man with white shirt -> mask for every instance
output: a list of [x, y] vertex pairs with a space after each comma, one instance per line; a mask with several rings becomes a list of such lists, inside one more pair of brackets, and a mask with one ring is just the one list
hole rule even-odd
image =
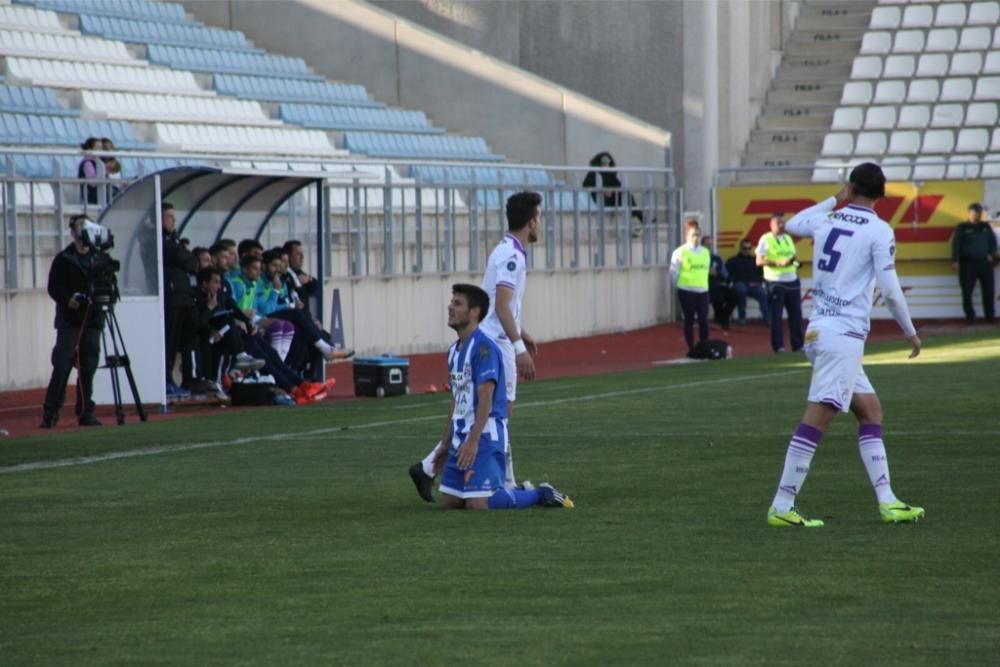
[[[838, 412], [853, 411], [859, 423], [859, 451], [874, 490], [883, 523], [913, 522], [924, 516], [925, 509], [905, 504], [893, 494], [881, 428], [882, 406], [862, 367], [865, 340], [869, 331], [874, 289], [876, 283], [888, 308], [912, 346], [911, 359], [920, 353], [921, 343], [913, 325], [895, 270], [895, 245], [893, 231], [873, 210], [875, 202], [884, 195], [885, 178], [880, 166], [867, 162], [852, 170], [848, 183], [839, 194], [797, 214], [787, 225], [789, 233], [814, 239], [813, 308], [805, 338], [805, 353], [813, 368], [806, 411], [789, 444], [779, 486], [766, 518], [771, 526], [820, 527], [823, 521], [802, 517], [794, 503], [809, 471], [811, 460], [828, 426]], [[848, 202], [843, 209], [833, 212], [837, 204]]]
[[[527, 260], [525, 246], [538, 240], [542, 222], [541, 197], [537, 192], [525, 191], [513, 195], [506, 201], [507, 233], [490, 255], [482, 285], [489, 298], [490, 308], [479, 328], [500, 348], [504, 370], [508, 421], [512, 412], [516, 394], [518, 375], [527, 381], [535, 376], [534, 358], [538, 347], [521, 325], [522, 303], [526, 282]], [[426, 502], [433, 502], [433, 481], [438, 472], [435, 463], [446, 444], [440, 442], [422, 461], [411, 466], [409, 472], [419, 494]], [[516, 487], [508, 432], [505, 428], [505, 489]]]

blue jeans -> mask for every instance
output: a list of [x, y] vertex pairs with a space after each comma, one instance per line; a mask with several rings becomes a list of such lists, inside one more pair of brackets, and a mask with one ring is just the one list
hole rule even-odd
[[801, 287], [800, 282], [797, 278], [794, 282], [768, 282], [769, 306], [771, 321], [771, 344], [774, 351], [784, 347], [783, 324], [782, 320], [783, 310], [787, 311], [791, 348], [793, 352], [801, 349], [803, 345], [802, 314], [801, 305]]
[[748, 283], [742, 282], [734, 282], [733, 287], [737, 294], [737, 304], [738, 316], [740, 320], [746, 320], [746, 313], [747, 297], [749, 296], [756, 300], [760, 307], [762, 318], [765, 322], [770, 322], [767, 293], [762, 283], [751, 287]]

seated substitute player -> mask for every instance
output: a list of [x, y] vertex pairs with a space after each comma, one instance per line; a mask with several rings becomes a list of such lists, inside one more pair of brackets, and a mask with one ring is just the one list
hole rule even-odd
[[[893, 231], [873, 210], [876, 201], [884, 196], [886, 179], [879, 165], [866, 162], [852, 169], [848, 183], [837, 195], [797, 214], [787, 225], [789, 233], [814, 238], [813, 287], [814, 304], [805, 338], [805, 353], [813, 368], [805, 414], [789, 442], [779, 487], [766, 517], [770, 526], [820, 527], [822, 520], [804, 518], [794, 506], [822, 437], [837, 412], [852, 410], [859, 422], [858, 441], [860, 455], [876, 495], [883, 523], [913, 522], [924, 516], [926, 510], [899, 501], [892, 491], [886, 452], [882, 438], [882, 406], [862, 367], [865, 341], [869, 330], [874, 288], [876, 282], [891, 313], [912, 347], [910, 359], [919, 355], [921, 347], [894, 268], [895, 245]], [[846, 199], [847, 206], [834, 213], [834, 208]]]
[[448, 443], [450, 447], [440, 449], [435, 462], [435, 469], [443, 469], [440, 487], [444, 509], [521, 509], [533, 506], [573, 508], [572, 501], [547, 483], [525, 490], [504, 488], [505, 462], [505, 435], [507, 408], [504, 368], [499, 347], [477, 327], [489, 309], [489, 296], [479, 286], [455, 283], [448, 311], [448, 325], [458, 333], [458, 340], [449, 348], [448, 361], [452, 400], [442, 442]]

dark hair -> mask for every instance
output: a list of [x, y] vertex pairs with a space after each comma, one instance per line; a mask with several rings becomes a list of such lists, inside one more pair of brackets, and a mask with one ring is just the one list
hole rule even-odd
[[275, 260], [280, 260], [281, 256], [280, 252], [272, 249], [263, 253], [261, 260], [262, 260], [263, 265], [267, 266], [271, 262]]
[[982, 204], [977, 202], [973, 202], [968, 206], [968, 210], [970, 211], [983, 212], [984, 210]]
[[218, 239], [217, 243], [223, 245], [228, 248], [236, 248], [237, 244], [235, 240], [227, 238]]
[[82, 220], [87, 220], [88, 216], [80, 214], [70, 216], [68, 223], [68, 227], [73, 227], [76, 223]]
[[506, 203], [506, 215], [508, 223], [508, 229], [511, 231], [517, 231], [527, 226], [531, 219], [535, 218], [538, 208], [542, 202], [542, 198], [539, 193], [531, 191], [523, 191], [510, 196]]
[[208, 250], [211, 255], [216, 255], [223, 251], [228, 250], [229, 246], [222, 242], [215, 242], [210, 246]]
[[256, 257], [248, 254], [244, 255], [240, 258], [240, 263], [241, 269], [244, 269], [251, 265], [252, 263], [261, 261], [261, 259]]
[[251, 250], [263, 250], [263, 246], [258, 241], [251, 239], [245, 239], [240, 241], [237, 247], [238, 256], [242, 258], [244, 256]]
[[867, 162], [854, 168], [851, 173], [849, 178], [849, 182], [853, 187], [853, 194], [872, 199], [877, 199], [885, 196], [885, 187], [886, 179], [882, 170], [879, 166], [873, 163]]
[[774, 212], [776, 213], [772, 213], [771, 218], [772, 220], [777, 219], [781, 220], [782, 218], [783, 220], [785, 215], [784, 212]]
[[200, 269], [197, 273], [197, 280], [199, 285], [201, 284], [210, 282], [213, 275], [217, 275], [222, 276], [222, 272], [212, 266]]
[[743, 245], [747, 245], [751, 246], [752, 249], [753, 245], [753, 242], [747, 237], [743, 237], [739, 242], [741, 249]]
[[294, 248], [302, 245], [301, 241], [294, 239], [285, 242], [282, 247], [283, 251], [290, 254]]
[[609, 163], [608, 167], [613, 167], [617, 165], [613, 157], [610, 153], [606, 151], [602, 151], [594, 156], [590, 161], [590, 166], [601, 167], [601, 159], [605, 157], [609, 158]]
[[478, 322], [480, 322], [485, 318], [489, 311], [490, 303], [488, 294], [483, 289], [476, 285], [459, 283], [452, 286], [452, 290], [453, 294], [460, 294], [465, 296], [470, 308], [479, 308], [479, 313]]
[[191, 250], [191, 253], [196, 256], [205, 253], [211, 254], [209, 249], [203, 246], [197, 246]]
[[84, 150], [89, 150], [94, 149], [99, 139], [94, 137], [89, 137], [79, 146]]

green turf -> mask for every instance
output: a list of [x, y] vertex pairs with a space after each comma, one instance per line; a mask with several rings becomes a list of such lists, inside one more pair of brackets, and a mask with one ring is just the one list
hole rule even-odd
[[788, 436], [800, 417], [809, 374], [797, 355], [670, 367], [628, 374], [522, 384], [512, 432], [519, 476], [552, 481], [575, 497], [578, 509], [446, 514], [417, 500], [405, 470], [439, 437], [443, 415], [442, 395], [253, 411], [12, 441], [0, 445], [0, 467], [198, 442], [212, 445], [69, 467], [0, 474], [0, 665], [327, 665], [668, 665], [1000, 665], [1000, 410], [1000, 335], [930, 339], [922, 359], [908, 363], [900, 345], [871, 346], [868, 370], [886, 408], [886, 438], [895, 489], [902, 498], [926, 506], [927, 518], [918, 525], [882, 526], [856, 447], [853, 419], [841, 416], [827, 435], [799, 500], [804, 512], [826, 519], [824, 530], [768, 529], [764, 517], [780, 472]]

